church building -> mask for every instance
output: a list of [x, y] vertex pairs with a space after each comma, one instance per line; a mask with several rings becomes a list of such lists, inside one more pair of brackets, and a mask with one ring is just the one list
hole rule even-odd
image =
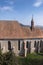
[[3, 53], [8, 52], [10, 50], [12, 50], [15, 54], [17, 56], [21, 55], [19, 56], [25, 56], [26, 58], [27, 54], [32, 53], [42, 53], [43, 51], [43, 30], [39, 28], [34, 25], [34, 21], [32, 17], [31, 23], [31, 26], [25, 26], [21, 24], [17, 21], [7, 21], [3, 20], [5, 21], [0, 21], [0, 49], [1, 49]]

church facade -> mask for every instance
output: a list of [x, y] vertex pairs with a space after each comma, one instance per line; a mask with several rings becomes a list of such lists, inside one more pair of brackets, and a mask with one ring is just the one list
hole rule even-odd
[[42, 54], [43, 50], [43, 30], [39, 29], [41, 28], [37, 28], [34, 26], [34, 22], [33, 17], [31, 21], [31, 26], [24, 26], [19, 23], [16, 21], [0, 21], [0, 48], [2, 51], [4, 53], [9, 52], [7, 51], [12, 50], [15, 54], [17, 56], [22, 55], [20, 56], [25, 56], [26, 58], [27, 54], [32, 53], [36, 52], [34, 53], [40, 53], [41, 52]]

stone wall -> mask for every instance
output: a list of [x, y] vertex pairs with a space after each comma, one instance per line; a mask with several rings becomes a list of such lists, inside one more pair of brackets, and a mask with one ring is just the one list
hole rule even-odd
[[18, 55], [19, 52], [18, 47], [18, 40], [4, 40], [0, 40], [0, 43], [3, 54], [4, 53], [9, 51], [8, 48], [8, 41], [10, 41], [11, 45], [11, 48], [15, 54], [16, 55]]
[[[36, 49], [37, 51], [38, 50], [39, 53], [40, 51], [43, 52], [43, 42], [41, 42], [40, 43], [41, 39], [40, 40], [38, 39], [29, 39], [27, 40], [20, 40], [20, 46], [20, 50], [18, 50], [18, 42], [19, 40], [0, 40], [0, 43], [3, 54], [4, 53], [9, 51], [8, 48], [8, 41], [10, 41], [11, 45], [11, 48], [12, 50], [15, 54], [17, 57], [20, 53], [21, 55], [23, 53], [26, 57], [27, 53], [31, 52], [29, 53], [34, 53]], [[28, 40], [28, 48], [26, 47], [27, 43]], [[34, 47], [35, 42], [36, 40], [36, 47]], [[37, 43], [39, 40], [39, 44], [37, 46]], [[23, 46], [23, 42], [24, 44], [24, 49]], [[41, 43], [41, 48], [40, 46]], [[43, 41], [43, 39], [41, 40]], [[39, 49], [37, 49], [37, 48], [38, 48]]]

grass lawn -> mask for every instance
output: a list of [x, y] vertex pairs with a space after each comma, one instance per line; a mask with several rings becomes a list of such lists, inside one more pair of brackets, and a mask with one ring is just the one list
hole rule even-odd
[[29, 58], [32, 59], [36, 59], [40, 60], [43, 59], [43, 54], [42, 56], [43, 53], [37, 53], [39, 54], [33, 53], [32, 54], [28, 54], [27, 56], [28, 60]]
[[24, 57], [25, 58], [19, 57], [19, 65], [43, 65], [43, 54], [42, 56], [39, 52], [39, 54], [33, 53], [32, 54], [28, 54], [26, 58]]

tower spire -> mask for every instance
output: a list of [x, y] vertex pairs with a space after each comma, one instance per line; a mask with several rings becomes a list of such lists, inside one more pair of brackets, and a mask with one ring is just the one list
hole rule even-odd
[[34, 24], [33, 15], [32, 15], [31, 26], [31, 30], [35, 29], [34, 28]]

